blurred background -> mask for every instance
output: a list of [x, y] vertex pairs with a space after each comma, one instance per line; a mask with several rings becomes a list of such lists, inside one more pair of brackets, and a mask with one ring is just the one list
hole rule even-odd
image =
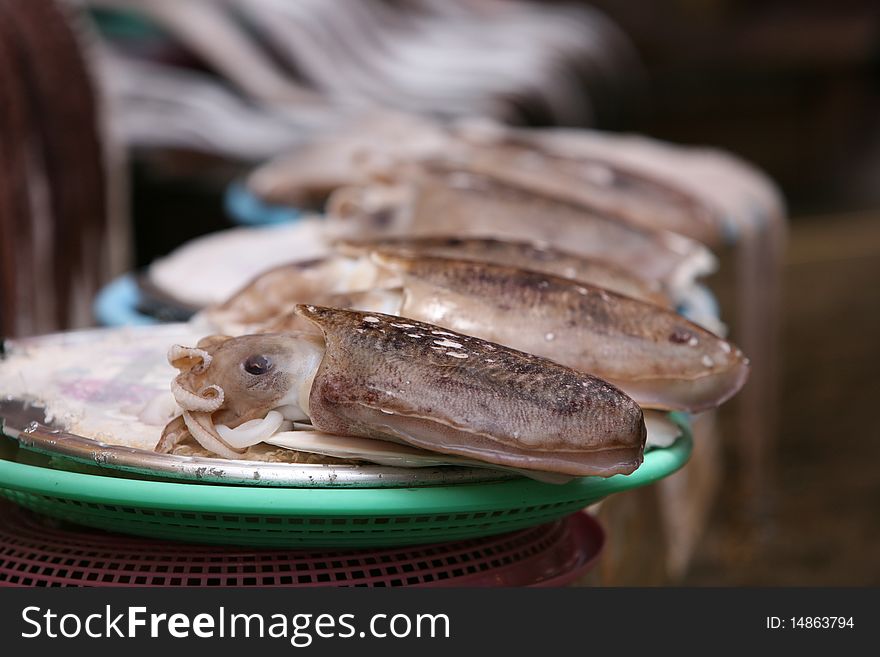
[[[120, 275], [138, 271], [193, 238], [240, 224], [229, 211], [229, 187], [274, 156], [302, 148], [316, 137], [344, 132], [365, 110], [386, 109], [448, 122], [479, 116], [514, 125], [583, 127], [618, 133], [637, 133], [677, 144], [720, 147], [758, 166], [779, 185], [787, 205], [789, 233], [784, 257], [779, 391], [776, 428], [766, 451], [766, 486], [749, 488], [734, 424], [724, 432], [724, 471], [717, 484], [689, 493], [706, 496], [711, 507], [683, 566], [672, 574], [651, 567], [652, 535], [670, 530], [658, 502], [641, 491], [618, 503], [614, 536], [627, 537], [636, 548], [610, 545], [617, 569], [606, 582], [628, 584], [674, 583], [704, 585], [879, 585], [880, 579], [880, 430], [871, 409], [880, 392], [880, 175], [880, 4], [867, 0], [703, 0], [555, 2], [500, 0], [347, 0], [298, 2], [279, 0], [0, 0], [0, 254], [3, 334], [20, 336], [95, 324], [92, 303], [97, 292]], [[717, 282], [723, 308], [725, 283]]]

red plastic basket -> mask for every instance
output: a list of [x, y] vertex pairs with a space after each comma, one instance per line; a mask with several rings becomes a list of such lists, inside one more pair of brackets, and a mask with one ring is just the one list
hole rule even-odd
[[604, 531], [591, 516], [579, 512], [553, 523], [493, 537], [405, 548], [350, 551], [269, 550], [182, 544], [114, 534], [77, 526], [65, 525], [13, 505], [0, 504], [0, 586], [62, 587], [71, 586], [268, 586], [293, 587], [339, 586], [387, 587], [400, 586], [566, 586], [581, 576], [596, 562], [604, 543]]

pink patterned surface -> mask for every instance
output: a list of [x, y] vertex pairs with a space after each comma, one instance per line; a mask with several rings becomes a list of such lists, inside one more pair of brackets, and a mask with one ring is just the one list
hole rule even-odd
[[592, 517], [582, 512], [550, 524], [493, 537], [404, 548], [361, 550], [282, 550], [193, 545], [126, 536], [72, 526], [63, 527], [36, 514], [4, 502], [0, 506], [0, 586], [194, 586], [270, 586], [293, 587], [358, 586], [377, 587], [400, 586], [440, 587], [563, 586], [572, 583], [595, 565], [604, 544], [604, 531]]

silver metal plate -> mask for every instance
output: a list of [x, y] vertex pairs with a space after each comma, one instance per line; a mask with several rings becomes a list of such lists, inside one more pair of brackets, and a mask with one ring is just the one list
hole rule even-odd
[[510, 479], [517, 475], [490, 469], [455, 467], [417, 468], [397, 468], [374, 465], [337, 465], [270, 463], [257, 461], [169, 455], [128, 447], [107, 444], [66, 432], [46, 425], [42, 409], [18, 400], [0, 400], [0, 431], [13, 440], [23, 449], [43, 454], [53, 459], [144, 477], [234, 485], [290, 487], [333, 487], [356, 488], [416, 487], [493, 482]]

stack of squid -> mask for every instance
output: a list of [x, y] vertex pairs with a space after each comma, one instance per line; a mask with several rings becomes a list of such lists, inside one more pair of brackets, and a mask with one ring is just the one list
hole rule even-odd
[[268, 445], [292, 462], [369, 462], [402, 465], [464, 465], [509, 470], [542, 480], [563, 481], [574, 476], [628, 474], [641, 464], [646, 447], [669, 444], [680, 433], [668, 412], [706, 413], [736, 395], [747, 379], [750, 361], [728, 340], [700, 281], [718, 265], [706, 243], [724, 229], [717, 213], [662, 180], [601, 154], [591, 133], [515, 130], [479, 123], [439, 126], [423, 120], [401, 119], [364, 125], [263, 166], [247, 182], [253, 191], [272, 203], [324, 207], [323, 237], [329, 248], [324, 257], [280, 265], [262, 273], [223, 302], [203, 309], [193, 321], [206, 335], [196, 345], [173, 345], [168, 358], [179, 372], [171, 386], [179, 412], [165, 427], [157, 451], [182, 454], [209, 453], [229, 458], [257, 458], [255, 450]]

